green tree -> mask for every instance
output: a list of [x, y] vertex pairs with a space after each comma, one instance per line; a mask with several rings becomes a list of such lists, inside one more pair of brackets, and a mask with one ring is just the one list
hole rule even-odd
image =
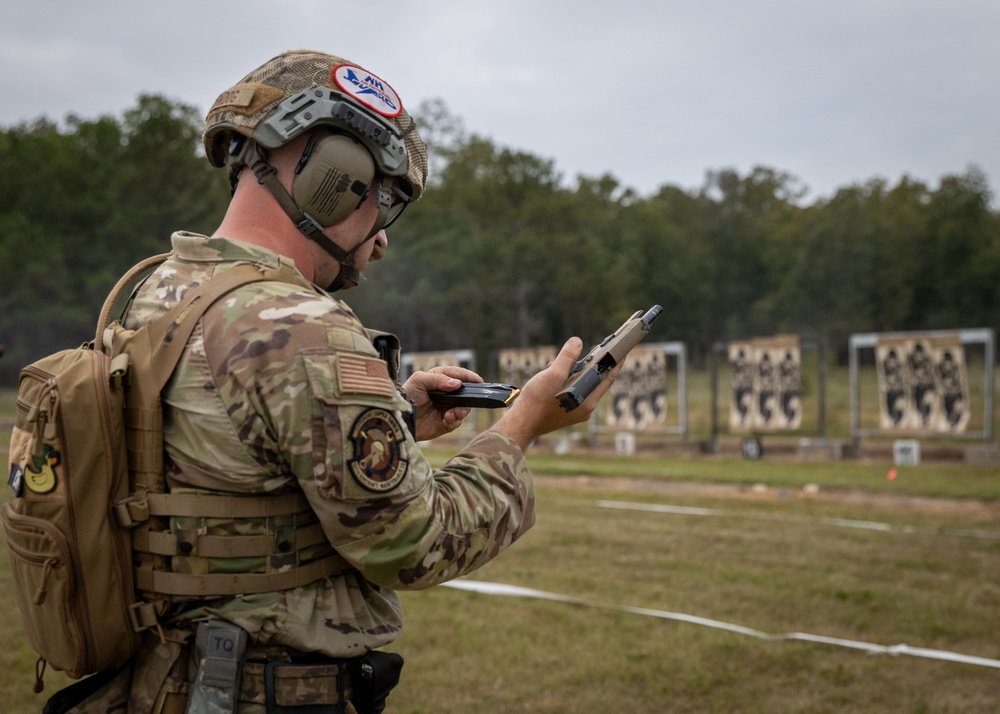
[[628, 283], [628, 294], [633, 310], [659, 303], [666, 309], [658, 329], [665, 339], [686, 341], [695, 352], [703, 353], [705, 340], [710, 322], [716, 287], [710, 276], [714, 267], [713, 254], [703, 232], [703, 203], [696, 197], [678, 188], [666, 186], [649, 199], [632, 201], [623, 211], [620, 219], [625, 236]]
[[744, 177], [731, 170], [710, 172], [699, 195], [702, 205], [701, 238], [709, 246], [710, 258], [705, 279], [710, 281], [712, 295], [704, 337], [712, 340], [733, 338], [765, 333], [778, 327], [775, 312], [778, 308], [768, 298], [774, 288], [777, 275], [786, 267], [781, 251], [771, 245], [779, 239], [784, 248], [789, 227], [794, 225], [800, 210], [797, 204], [804, 192], [797, 179], [789, 174], [764, 167], [756, 167]]
[[799, 235], [786, 271], [776, 286], [777, 301], [784, 307], [785, 324], [798, 331], [819, 333], [845, 353], [847, 338], [853, 332], [903, 330], [926, 327], [913, 307], [926, 238], [925, 207], [929, 199], [927, 186], [905, 178], [891, 189], [884, 180], [878, 179], [841, 189], [828, 201], [811, 206], [803, 212], [798, 230]]
[[924, 208], [925, 226], [924, 238], [919, 249], [920, 263], [915, 280], [916, 286], [910, 318], [910, 323], [937, 329], [968, 327], [998, 326], [997, 313], [1000, 294], [997, 277], [1000, 273], [1000, 222], [996, 213], [990, 209], [992, 195], [985, 177], [979, 169], [971, 168], [964, 174], [943, 177], [938, 189], [929, 196]]
[[0, 254], [4, 259], [0, 272], [4, 289], [0, 303], [0, 338], [8, 348], [0, 373], [7, 382], [15, 378], [18, 367], [46, 353], [91, 339], [101, 303], [119, 276], [142, 257], [169, 250], [169, 234], [176, 229], [209, 230], [220, 220], [229, 196], [224, 175], [209, 166], [200, 149], [201, 122], [194, 108], [154, 96], [142, 96], [122, 119], [106, 116], [87, 121], [71, 114], [62, 128], [45, 119], [0, 131]]

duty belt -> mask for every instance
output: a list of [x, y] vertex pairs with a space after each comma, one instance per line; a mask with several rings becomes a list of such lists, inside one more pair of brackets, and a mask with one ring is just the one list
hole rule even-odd
[[322, 707], [323, 712], [343, 712], [345, 702], [351, 700], [353, 696], [351, 669], [352, 660], [327, 660], [321, 662], [303, 663], [284, 661], [248, 662], [244, 665], [242, 690], [240, 696], [241, 701], [265, 705], [268, 712], [309, 712], [299, 707]]

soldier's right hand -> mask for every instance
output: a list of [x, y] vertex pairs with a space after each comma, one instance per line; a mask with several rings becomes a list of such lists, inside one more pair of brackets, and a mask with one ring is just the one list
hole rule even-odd
[[563, 346], [553, 362], [530, 379], [522, 388], [519, 397], [492, 428], [508, 435], [524, 449], [538, 436], [585, 421], [589, 418], [603, 395], [607, 392], [624, 362], [616, 366], [612, 371], [578, 408], [568, 412], [563, 409], [556, 396], [563, 387], [575, 362], [582, 356], [583, 342], [577, 337], [571, 337]]

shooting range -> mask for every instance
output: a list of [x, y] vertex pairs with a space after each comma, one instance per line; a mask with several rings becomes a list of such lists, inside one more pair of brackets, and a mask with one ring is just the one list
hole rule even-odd
[[[12, 434], [53, 431], [45, 406], [16, 399], [21, 369], [45, 356], [94, 341], [98, 312], [119, 275], [145, 258], [195, 243], [206, 276], [233, 258], [263, 267], [291, 261], [319, 290], [265, 283], [218, 309], [243, 340], [192, 342], [177, 382], [194, 403], [167, 400], [170, 489], [212, 484], [242, 497], [249, 482], [302, 508], [243, 526], [205, 515], [174, 516], [159, 534], [136, 530], [133, 542], [194, 578], [250, 568], [278, 582], [319, 567], [331, 549], [349, 560], [338, 596], [240, 595], [232, 609], [200, 608], [267, 622], [252, 633], [243, 687], [263, 712], [270, 675], [275, 709], [293, 711], [286, 689], [318, 698], [361, 669], [299, 683], [307, 653], [280, 648], [332, 641], [331, 658], [380, 649], [406, 659], [385, 714], [661, 714], [675, 712], [743, 714], [996, 714], [1000, 709], [1000, 397], [995, 336], [1000, 327], [999, 2], [964, 2], [570, 3], [184, 3], [171, 3], [7, 3], [4, 10], [0, 155], [0, 459], [9, 462], [0, 507], [29, 482], [12, 464], [27, 454], [42, 470], [75, 457], [10, 448]], [[457, 430], [412, 444], [379, 363], [352, 361], [378, 333], [398, 337], [400, 383], [418, 371], [459, 365], [492, 382], [524, 387], [574, 334], [591, 350], [631, 315], [657, 304], [663, 310], [590, 418], [518, 445], [485, 432], [526, 405], [474, 409]], [[81, 591], [58, 536], [28, 524], [20, 534], [50, 550], [0, 560], [1, 714], [34, 714], [72, 679], [52, 661], [41, 663], [19, 612], [37, 599], [54, 608]], [[303, 95], [256, 137], [294, 136], [296, 157], [268, 147], [253, 168], [233, 176], [205, 159], [238, 160], [246, 142], [206, 131], [206, 111], [221, 99], [227, 117], [254, 114], [283, 91], [246, 72], [290, 48], [326, 51], [346, 61], [311, 78], [331, 91]], [[157, 669], [183, 694], [198, 656], [169, 665], [184, 633], [169, 623], [142, 636], [160, 646]], [[337, 252], [307, 237], [336, 207], [339, 224], [322, 228], [363, 274], [351, 290], [331, 290]], [[181, 300], [179, 273], [154, 276], [139, 302]], [[108, 513], [163, 519], [162, 500], [137, 494]], [[364, 487], [382, 445], [393, 457], [385, 492]], [[360, 66], [357, 112], [335, 97], [353, 63]], [[274, 175], [305, 215], [275, 213]], [[361, 144], [300, 130], [333, 119]], [[331, 161], [325, 181], [308, 181], [339, 143], [360, 161]], [[69, 613], [42, 630], [70, 643]], [[259, 616], [276, 599], [303, 616]], [[514, 542], [496, 536], [515, 521], [531, 527]], [[225, 568], [218, 553], [240, 547], [239, 567]], [[317, 341], [292, 353], [303, 322]], [[304, 660], [267, 668], [259, 653]], [[38, 586], [16, 594], [12, 583], [27, 572]], [[240, 231], [236, 211], [253, 210], [253, 226]], [[205, 415], [205, 436], [179, 448]], [[159, 698], [167, 711], [186, 711], [177, 698]], [[59, 489], [38, 496], [57, 511]], [[403, 629], [374, 622], [402, 615]], [[32, 691], [42, 668], [46, 691]]]

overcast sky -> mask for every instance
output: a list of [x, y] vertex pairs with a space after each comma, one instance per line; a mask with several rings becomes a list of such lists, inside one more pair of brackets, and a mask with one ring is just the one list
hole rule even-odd
[[981, 167], [995, 192], [1000, 184], [1000, 0], [715, 0], [441, 0], [358, 2], [331, 0], [168, 0], [154, 3], [140, 0], [0, 0], [0, 126], [40, 117], [119, 115], [143, 93], [156, 93], [206, 109], [221, 91], [275, 54], [291, 48], [317, 49], [344, 56], [387, 80], [411, 109], [426, 99], [441, 98], [469, 132], [552, 161], [566, 179], [610, 173], [623, 185], [647, 194], [666, 184], [697, 189], [708, 171], [732, 167], [743, 173], [759, 164], [791, 173], [818, 198], [853, 183], [881, 176], [894, 184], [904, 174], [936, 186], [942, 176]]

